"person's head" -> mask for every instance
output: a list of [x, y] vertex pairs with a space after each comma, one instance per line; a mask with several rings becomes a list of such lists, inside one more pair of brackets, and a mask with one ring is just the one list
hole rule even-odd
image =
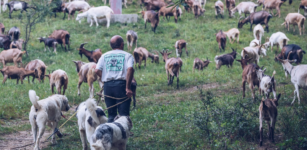
[[122, 37], [118, 35], [116, 35], [112, 37], [110, 41], [110, 45], [113, 50], [116, 49], [118, 49], [123, 50], [124, 48], [124, 41]]

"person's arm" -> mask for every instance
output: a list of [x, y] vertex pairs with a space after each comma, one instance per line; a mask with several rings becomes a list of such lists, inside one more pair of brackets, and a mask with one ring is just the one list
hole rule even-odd
[[134, 73], [134, 69], [131, 67], [127, 69], [126, 82], [126, 94], [129, 98], [130, 97], [134, 94], [133, 93], [131, 89], [131, 84], [133, 77]]
[[100, 57], [100, 58], [97, 63], [95, 70], [95, 73], [101, 78], [102, 77], [103, 63], [103, 57]]

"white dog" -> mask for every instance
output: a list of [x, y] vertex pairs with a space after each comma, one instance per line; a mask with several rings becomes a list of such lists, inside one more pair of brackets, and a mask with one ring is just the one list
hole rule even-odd
[[[87, 144], [85, 139], [87, 138], [87, 141], [92, 145], [92, 136], [95, 131], [96, 127], [101, 124], [106, 123], [108, 120], [103, 110], [100, 106], [97, 106], [95, 99], [91, 99], [91, 98], [86, 101], [81, 103], [76, 109], [77, 113], [78, 122], [80, 137], [82, 142], [83, 150], [86, 150], [87, 148]], [[95, 149], [92, 147], [91, 147], [91, 149]]]
[[131, 131], [133, 125], [132, 124], [131, 119], [127, 116], [121, 116], [120, 118], [116, 117], [114, 122], [102, 124], [97, 127], [94, 134], [93, 133], [92, 137], [94, 144], [92, 144], [92, 148], [93, 147], [97, 150], [108, 150], [112, 149], [121, 150], [126, 150], [126, 144], [128, 140], [128, 136], [130, 135], [130, 129]]
[[[69, 106], [67, 97], [63, 95], [56, 94], [49, 97], [45, 99], [39, 101], [38, 102], [39, 98], [34, 90], [30, 90], [29, 93], [29, 97], [31, 102], [33, 106], [31, 108], [29, 115], [29, 120], [32, 127], [32, 132], [34, 140], [35, 145], [34, 150], [39, 150], [39, 143], [41, 138], [44, 133], [46, 124], [51, 128], [53, 132], [61, 118], [61, 111], [68, 111], [70, 107]], [[52, 144], [56, 143], [55, 139], [55, 135], [53, 135], [52, 138]], [[37, 135], [37, 131], [39, 128], [38, 137]]]

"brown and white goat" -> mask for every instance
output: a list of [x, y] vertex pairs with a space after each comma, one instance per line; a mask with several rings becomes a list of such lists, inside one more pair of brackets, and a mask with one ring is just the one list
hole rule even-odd
[[235, 51], [232, 47], [232, 52], [227, 54], [219, 55], [221, 56], [215, 56], [215, 59], [214, 60], [216, 64], [216, 70], [221, 69], [219, 68], [223, 65], [227, 65], [228, 69], [230, 65], [231, 68], [234, 61], [236, 58], [237, 53], [236, 50]]
[[158, 64], [159, 64], [159, 54], [156, 50], [154, 55], [153, 53], [154, 57], [154, 60], [153, 61]]
[[242, 48], [244, 49], [241, 52], [241, 57], [244, 59], [249, 59], [248, 63], [249, 62], [255, 62], [255, 64], [258, 64], [259, 63], [260, 55], [265, 56], [266, 56], [266, 49], [262, 48], [263, 45], [259, 45], [261, 46], [249, 47]]
[[254, 27], [253, 32], [253, 34], [255, 39], [259, 40], [259, 44], [257, 45], [261, 44], [261, 43], [262, 36], [264, 36], [264, 30], [262, 26], [260, 25], [262, 24], [258, 24]]
[[262, 93], [264, 96], [265, 94], [265, 98], [269, 98], [271, 92], [273, 92], [273, 95], [276, 100], [276, 92], [275, 88], [276, 83], [274, 77], [274, 76], [276, 73], [275, 69], [271, 78], [270, 76], [264, 74], [266, 70], [267, 69], [262, 70], [262, 68], [257, 70], [257, 76], [260, 82], [260, 87], [259, 85], [260, 91], [260, 96], [261, 94]]
[[226, 0], [226, 5], [229, 15], [229, 17], [232, 17], [231, 10], [236, 7], [235, 2], [235, 0]]
[[225, 18], [223, 17], [224, 13], [224, 5], [222, 1], [218, 0], [219, 1], [215, 2], [215, 18], [217, 18], [219, 14], [221, 17], [221, 18]]
[[52, 34], [48, 37], [51, 38], [56, 39], [56, 40], [60, 45], [61, 43], [61, 47], [63, 48], [62, 44], [64, 45], [65, 49], [65, 51], [67, 51], [66, 44], [68, 45], [68, 49], [70, 49], [70, 41], [69, 43], [70, 36], [69, 32], [65, 30], [59, 29], [61, 30], [54, 30]]
[[177, 23], [177, 20], [180, 13], [179, 7], [176, 7], [176, 5], [174, 9], [174, 6], [170, 6], [173, 4], [167, 6], [163, 6], [159, 11], [159, 17], [162, 16], [163, 16], [163, 21], [165, 18], [165, 16], [168, 21], [169, 21], [170, 16], [174, 16], [175, 23]]
[[165, 68], [168, 79], [168, 85], [170, 85], [174, 82], [173, 81], [175, 75], [177, 79], [177, 90], [179, 87], [179, 73], [181, 69], [182, 65], [182, 61], [181, 58], [177, 57], [178, 58], [168, 58], [168, 54], [169, 55], [173, 52], [168, 52], [168, 50], [162, 50], [164, 51], [160, 52], [162, 54], [164, 62], [165, 62]]
[[273, 13], [271, 14], [274, 15], [272, 9], [276, 9], [277, 12], [275, 16], [277, 16], [277, 14], [280, 18], [280, 9], [281, 5], [287, 0], [259, 0], [257, 1], [260, 7], [263, 3], [263, 6], [262, 10], [263, 10], [269, 9], [269, 12]]
[[301, 0], [301, 2], [298, 9], [298, 13], [300, 13], [300, 9], [304, 9], [304, 16], [307, 16], [307, 0]]
[[216, 36], [216, 41], [217, 41], [219, 45], [219, 46], [220, 53], [222, 48], [225, 52], [226, 42], [227, 38], [226, 40], [226, 34], [222, 32], [224, 31], [220, 30], [219, 32], [215, 34]]
[[81, 61], [72, 61], [75, 63], [76, 67], [76, 70], [78, 74], [81, 68], [81, 65], [82, 67], [85, 63]]
[[74, 19], [74, 13], [77, 11], [86, 11], [92, 7], [86, 2], [84, 1], [74, 1], [72, 2], [66, 3], [62, 3], [62, 8], [64, 13], [64, 17], [65, 17], [65, 13], [68, 13], [68, 20], [70, 20], [70, 16], [72, 15]]
[[[37, 70], [37, 73], [36, 74], [31, 77], [33, 77], [32, 81], [34, 84], [34, 79], [37, 78], [38, 78], [39, 82], [41, 82], [41, 79], [44, 83], [44, 79], [46, 72], [47, 67], [44, 62], [38, 59], [34, 60], [33, 60], [28, 63], [25, 68], [27, 70], [32, 71]], [[29, 75], [28, 77], [28, 83], [29, 81]]]
[[259, 68], [260, 67], [255, 64], [248, 64], [247, 66], [248, 59], [245, 59], [241, 58], [241, 60], [237, 60], [239, 63], [240, 61], [243, 70], [242, 75], [242, 84], [243, 94], [243, 98], [245, 98], [245, 83], [247, 82], [249, 85], [250, 90], [251, 88], [252, 94], [252, 98], [255, 99], [255, 93], [254, 88], [256, 85], [259, 89], [260, 92], [259, 84], [260, 82], [257, 76], [257, 74], [256, 72]]
[[11, 42], [10, 47], [10, 49], [16, 48], [20, 50], [22, 50], [22, 45], [24, 44], [24, 40], [22, 39], [18, 39], [20, 40], [13, 42], [15, 41]]
[[263, 140], [263, 130], [262, 125], [264, 119], [267, 123], [269, 128], [269, 137], [270, 141], [274, 143], [274, 134], [275, 124], [277, 119], [278, 111], [277, 112], [278, 101], [280, 98], [281, 94], [280, 93], [277, 97], [277, 99], [262, 99], [262, 100], [259, 107], [259, 119], [260, 127], [259, 125], [260, 139], [259, 146], [262, 146]]
[[56, 70], [50, 74], [46, 75], [45, 76], [49, 78], [49, 81], [50, 87], [52, 91], [52, 93], [56, 93], [54, 91], [54, 86], [55, 86], [58, 92], [57, 94], [61, 94], [61, 89], [63, 86], [63, 95], [65, 95], [65, 90], [67, 89], [68, 83], [68, 77], [66, 72], [60, 69], [59, 69], [57, 70]]
[[5, 28], [5, 27], [3, 23], [0, 23], [0, 34], [4, 34]]
[[152, 10], [148, 10], [150, 11], [141, 11], [140, 13], [142, 14], [142, 18], [144, 19], [145, 24], [145, 28], [146, 30], [146, 26], [147, 22], [150, 22], [151, 24], [152, 30], [155, 34], [156, 30], [156, 29], [159, 23], [159, 13], [156, 12]]
[[198, 58], [196, 58], [194, 59], [193, 68], [193, 73], [195, 69], [202, 70], [206, 67], [208, 66], [211, 61], [210, 62], [207, 57], [207, 60], [202, 60]]
[[4, 63], [3, 64], [3, 68], [5, 67], [6, 63], [13, 62], [17, 68], [20, 63], [22, 67], [22, 55], [27, 52], [26, 51], [22, 51], [18, 49], [8, 49], [10, 50], [5, 50], [0, 53], [0, 62]]
[[193, 13], [193, 3], [196, 1], [192, 0], [186, 0], [184, 1], [186, 5], [185, 8], [185, 10], [189, 12], [192, 11]]
[[177, 57], [181, 57], [182, 53], [182, 49], [185, 48], [185, 50], [188, 57], [187, 45], [186, 41], [182, 39], [181, 39], [175, 42], [177, 43], [175, 43], [176, 53]]
[[239, 38], [240, 32], [237, 28], [233, 28], [227, 31], [224, 31], [224, 32], [227, 36], [230, 41], [230, 42], [232, 45], [235, 40], [236, 40], [238, 44], [239, 42]]
[[193, 6], [193, 13], [195, 17], [196, 18], [197, 18], [202, 15], [204, 14], [205, 10], [206, 9], [203, 9], [200, 3], [201, 2], [196, 1], [194, 2], [192, 8]]
[[86, 43], [82, 43], [78, 49], [79, 53], [79, 54], [81, 57], [82, 59], [82, 55], [85, 55], [88, 59], [89, 62], [93, 62], [97, 63], [102, 54], [101, 49], [96, 49], [92, 51], [86, 50], [84, 47], [85, 44], [88, 44]]
[[[286, 16], [285, 21], [282, 25], [285, 25], [286, 29], [287, 27], [289, 32], [290, 24], [294, 25], [293, 26], [293, 32], [295, 32], [295, 26], [297, 25], [299, 29], [300, 34], [301, 36], [303, 32], [304, 35], [305, 28], [304, 27], [304, 23], [306, 19], [304, 16], [298, 13], [290, 13]], [[303, 31], [302, 30], [303, 28]]]
[[153, 63], [155, 59], [154, 55], [150, 53], [149, 53], [147, 49], [142, 47], [137, 47], [139, 48], [135, 48], [133, 54], [135, 61], [135, 68], [137, 68], [137, 64], [138, 64], [138, 68], [141, 69], [141, 64], [143, 60], [144, 62], [144, 67], [146, 67], [146, 61], [148, 57], [152, 59], [151, 63], [152, 62]]
[[6, 67], [5, 67], [1, 70], [0, 71], [4, 77], [3, 81], [3, 85], [6, 82], [7, 78], [12, 79], [17, 79], [16, 85], [17, 83], [18, 85], [19, 79], [21, 80], [21, 84], [23, 84], [23, 79], [27, 76], [32, 76], [36, 74], [37, 72], [36, 68], [34, 71], [27, 70], [24, 68], [19, 68], [15, 66], [8, 66]]
[[133, 31], [134, 30], [129, 30], [129, 32], [128, 30], [126, 34], [127, 42], [128, 51], [132, 50], [133, 43], [135, 43], [137, 49], [137, 39], [138, 37], [137, 32]]
[[146, 8], [147, 11], [154, 10], [159, 11], [162, 7], [167, 5], [164, 0], [144, 0], [144, 4]]

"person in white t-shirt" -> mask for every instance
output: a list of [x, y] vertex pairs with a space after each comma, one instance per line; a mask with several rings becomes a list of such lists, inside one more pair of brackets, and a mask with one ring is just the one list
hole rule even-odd
[[[134, 72], [133, 66], [134, 64], [134, 59], [131, 54], [124, 51], [124, 41], [122, 37], [118, 35], [116, 35], [111, 38], [110, 43], [112, 50], [107, 52], [101, 56], [96, 66], [95, 72], [101, 77], [102, 82], [104, 82], [104, 95], [105, 95], [117, 98], [124, 98], [119, 100], [107, 97], [105, 97], [105, 102], [107, 107], [113, 106], [118, 103], [121, 103], [115, 107], [108, 109], [108, 122], [113, 122], [115, 117], [117, 116], [117, 110], [120, 116], [130, 116], [130, 109], [131, 97], [133, 93], [131, 90], [131, 83], [133, 78]], [[127, 97], [130, 99], [122, 103], [121, 102], [127, 99]]]

